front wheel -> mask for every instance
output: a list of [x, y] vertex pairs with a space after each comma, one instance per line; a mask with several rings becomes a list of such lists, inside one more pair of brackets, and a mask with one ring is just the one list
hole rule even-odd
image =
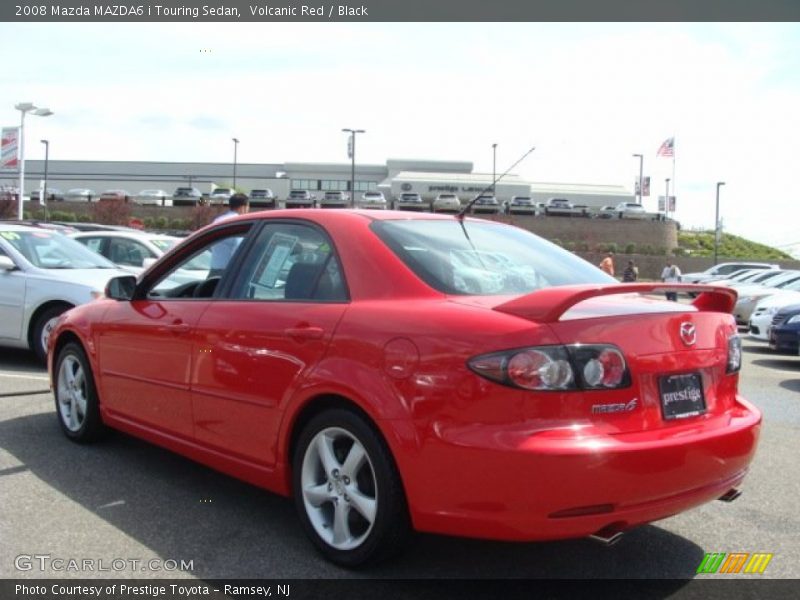
[[301, 433], [293, 461], [293, 492], [295, 504], [306, 533], [319, 550], [331, 561], [346, 567], [358, 567], [384, 559], [400, 551], [408, 538], [410, 527], [404, 492], [395, 464], [383, 439], [363, 418], [348, 410], [336, 409], [323, 412], [312, 419]]
[[55, 404], [60, 426], [67, 437], [72, 440], [80, 443], [95, 441], [107, 432], [100, 415], [98, 397], [90, 364], [82, 348], [76, 343], [72, 342], [65, 345], [58, 354], [55, 364]]
[[59, 304], [51, 307], [43, 311], [38, 317], [35, 323], [31, 338], [31, 346], [37, 357], [42, 363], [46, 363], [47, 359], [47, 352], [50, 335], [60, 315], [72, 307], [65, 304]]

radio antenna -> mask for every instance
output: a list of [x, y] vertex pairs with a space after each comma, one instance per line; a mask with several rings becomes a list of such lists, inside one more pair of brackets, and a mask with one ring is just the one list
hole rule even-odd
[[462, 209], [456, 216], [457, 219], [462, 220], [477, 200], [479, 198], [490, 190], [494, 189], [497, 182], [501, 180], [506, 175], [523, 160], [537, 148], [534, 145], [505, 171], [494, 179], [492, 183], [483, 190], [477, 195], [465, 206]]

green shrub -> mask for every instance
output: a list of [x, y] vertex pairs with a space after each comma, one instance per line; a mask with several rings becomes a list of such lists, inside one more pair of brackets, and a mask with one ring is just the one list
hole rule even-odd
[[636, 245], [633, 243], [628, 243], [625, 247], [625, 251], [624, 249], [625, 254], [635, 254], [636, 252]]

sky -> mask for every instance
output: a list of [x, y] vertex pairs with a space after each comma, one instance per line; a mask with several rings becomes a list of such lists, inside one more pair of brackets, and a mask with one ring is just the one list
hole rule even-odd
[[[0, 23], [0, 50], [6, 58], [0, 83], [0, 127], [19, 125], [18, 101], [51, 108], [53, 117], [26, 117], [27, 159], [44, 159], [40, 138], [50, 139], [50, 159], [215, 162], [233, 161], [233, 137], [238, 138], [239, 163], [327, 162], [347, 163], [347, 137], [341, 128], [359, 128], [357, 162], [381, 165], [391, 158], [471, 161], [475, 172], [492, 173], [492, 144], [497, 144], [497, 172], [503, 172], [532, 146], [537, 149], [513, 171], [529, 181], [616, 184], [632, 189], [640, 168], [635, 153], [644, 154], [644, 176], [651, 176], [651, 195], [643, 203], [652, 212], [669, 176], [682, 228], [713, 229], [716, 183], [721, 180], [720, 210], [724, 231], [800, 254], [797, 172], [800, 134], [800, 24], [602, 23], [163, 23]], [[655, 156], [660, 144], [674, 136], [676, 161]]]

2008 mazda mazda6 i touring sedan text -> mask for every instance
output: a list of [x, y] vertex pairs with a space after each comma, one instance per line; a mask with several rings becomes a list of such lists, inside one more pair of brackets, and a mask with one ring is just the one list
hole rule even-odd
[[[313, 210], [250, 214], [216, 223], [194, 234], [140, 276], [111, 279], [105, 297], [65, 313], [50, 339], [49, 365], [60, 424], [68, 438], [82, 443], [99, 438], [108, 426], [149, 440], [244, 480], [294, 498], [302, 524], [313, 542], [329, 560], [351, 567], [396, 553], [412, 530], [504, 540], [542, 540], [593, 535], [608, 540], [628, 528], [672, 515], [716, 498], [733, 500], [755, 451], [762, 415], [737, 393], [741, 349], [731, 310], [737, 295], [729, 289], [678, 284], [672, 287], [699, 293], [691, 305], [659, 300], [664, 284], [620, 284], [586, 262], [522, 229], [477, 219], [411, 213]], [[172, 276], [200, 256], [212, 265], [197, 282]]]

